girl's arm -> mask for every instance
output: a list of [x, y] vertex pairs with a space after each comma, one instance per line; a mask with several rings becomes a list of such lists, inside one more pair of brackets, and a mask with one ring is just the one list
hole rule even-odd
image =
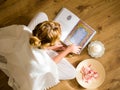
[[64, 51], [60, 52], [57, 56], [53, 57], [53, 60], [57, 63], [68, 54], [71, 53], [79, 54], [78, 53], [80, 52], [80, 48], [82, 47], [78, 46], [77, 46], [73, 44], [71, 45], [69, 45]]

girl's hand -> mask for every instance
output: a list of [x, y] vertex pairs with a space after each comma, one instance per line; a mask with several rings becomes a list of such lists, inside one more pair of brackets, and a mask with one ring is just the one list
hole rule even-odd
[[69, 46], [64, 49], [66, 50], [64, 50], [54, 57], [53, 56], [53, 60], [57, 63], [61, 60], [63, 59], [61, 58], [64, 58], [67, 54], [72, 53], [79, 54], [80, 52], [81, 47], [73, 44], [69, 45]]
[[72, 44], [68, 46], [67, 49], [71, 52], [75, 54], [80, 54], [81, 46], [78, 46], [74, 44]]

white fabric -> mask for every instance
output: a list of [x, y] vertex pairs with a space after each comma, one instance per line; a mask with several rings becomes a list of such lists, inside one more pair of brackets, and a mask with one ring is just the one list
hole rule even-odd
[[16, 86], [13, 88], [17, 88], [17, 90], [41, 90], [49, 88], [54, 85], [56, 85], [59, 81], [57, 66], [46, 53], [45, 50], [41, 50], [32, 48], [31, 50], [31, 48], [28, 41], [31, 34], [28, 30], [29, 30], [27, 27], [19, 25], [13, 25], [11, 26], [10, 26], [3, 28], [0, 29], [0, 43], [1, 41], [0, 48], [0, 54], [6, 57], [7, 59], [7, 69], [10, 75], [10, 77], [9, 75], [11, 81], [9, 81], [9, 85], [13, 86], [11, 87]]
[[38, 24], [44, 21], [48, 21], [48, 17], [47, 16], [44, 12], [41, 12], [39, 13], [32, 19], [28, 25], [28, 28], [30, 28], [30, 30], [33, 30], [37, 24]]
[[[62, 80], [72, 79], [75, 78], [76, 74], [76, 71], [74, 67], [64, 58], [57, 64], [58, 67], [59, 79]], [[46, 52], [51, 58], [57, 55], [58, 55], [55, 51], [51, 50], [46, 50]]]
[[42, 90], [47, 89], [59, 83], [59, 80], [63, 80], [76, 78], [75, 77], [76, 73], [75, 69], [65, 58], [62, 60], [57, 64], [51, 59], [53, 56], [57, 55], [57, 53], [51, 50], [41, 50], [33, 48], [31, 48], [28, 41], [33, 29], [37, 24], [42, 22], [43, 21], [47, 21], [48, 19], [47, 15], [44, 13], [38, 13], [32, 20], [27, 27], [23, 25], [12, 25], [7, 27], [1, 28], [0, 29], [0, 55], [5, 56], [7, 59], [7, 65], [4, 63], [0, 63], [0, 70], [1, 68], [3, 72], [9, 76], [9, 79], [8, 84], [15, 90]]

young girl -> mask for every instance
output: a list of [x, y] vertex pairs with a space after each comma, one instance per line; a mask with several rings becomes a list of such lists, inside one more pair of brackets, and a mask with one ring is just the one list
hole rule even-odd
[[[48, 89], [53, 86], [59, 83], [59, 80], [64, 80], [71, 79], [75, 78], [76, 72], [75, 73], [75, 69], [64, 57], [69, 53], [73, 53], [77, 54], [80, 50], [80, 46], [72, 45], [74, 44], [67, 46], [69, 47], [65, 47], [59, 42], [60, 40], [61, 31], [60, 24], [56, 22], [52, 21], [48, 21], [48, 16], [44, 13], [40, 13], [36, 16], [35, 16], [28, 26], [29, 27], [22, 25], [13, 25], [1, 28], [0, 29], [0, 55], [5, 56], [6, 60], [7, 58], [7, 63], [3, 65], [3, 63], [0, 63], [0, 68], [8, 75], [9, 79], [8, 84], [15, 90], [41, 90]], [[53, 50], [60, 50], [58, 49], [64, 50], [59, 53], [58, 53]]]

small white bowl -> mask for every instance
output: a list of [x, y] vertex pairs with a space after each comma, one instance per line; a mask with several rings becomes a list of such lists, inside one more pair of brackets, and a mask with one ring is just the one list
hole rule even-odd
[[91, 42], [88, 46], [88, 54], [92, 57], [96, 58], [100, 57], [104, 54], [105, 50], [105, 48], [102, 42], [98, 41], [95, 41]]

